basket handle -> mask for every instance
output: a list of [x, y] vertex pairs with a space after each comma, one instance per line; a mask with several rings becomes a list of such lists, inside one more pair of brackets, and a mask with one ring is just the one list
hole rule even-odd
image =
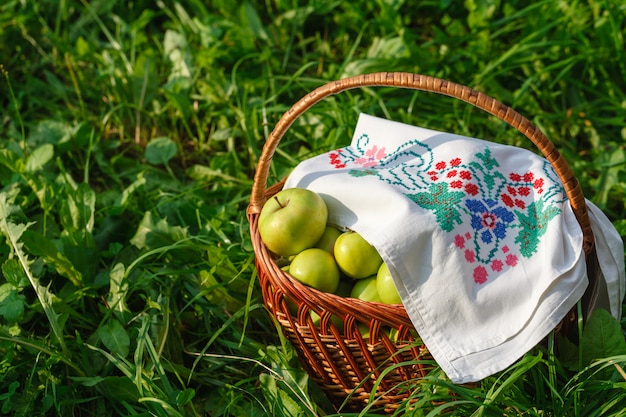
[[555, 170], [563, 185], [571, 206], [583, 233], [583, 249], [586, 255], [590, 254], [594, 247], [594, 238], [582, 189], [571, 168], [550, 140], [534, 125], [527, 119], [506, 105], [482, 93], [463, 85], [441, 79], [419, 74], [396, 72], [379, 72], [346, 78], [328, 83], [310, 92], [293, 105], [279, 120], [270, 134], [263, 148], [254, 177], [249, 206], [247, 211], [249, 215], [259, 213], [266, 200], [267, 182], [271, 160], [280, 141], [293, 122], [307, 110], [326, 97], [348, 90], [362, 87], [387, 86], [427, 91], [449, 96], [466, 102], [493, 115], [512, 126], [527, 137], [541, 152]]

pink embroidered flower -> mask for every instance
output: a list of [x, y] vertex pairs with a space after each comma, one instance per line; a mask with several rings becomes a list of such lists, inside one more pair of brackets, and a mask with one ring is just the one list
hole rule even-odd
[[500, 272], [502, 270], [503, 266], [503, 264], [501, 260], [496, 259], [492, 261], [491, 266], [492, 270], [496, 272]]
[[502, 248], [502, 252], [504, 253], [508, 253], [510, 249], [509, 249], [508, 245], [504, 245]]
[[455, 245], [459, 248], [463, 248], [465, 244], [465, 239], [460, 235], [456, 235], [454, 239], [454, 241]]
[[386, 157], [385, 148], [379, 148], [375, 145], [367, 150], [364, 157], [357, 158], [354, 162], [364, 167], [372, 167], [377, 165], [382, 159]]
[[470, 251], [469, 249], [465, 251], [465, 258], [467, 262], [472, 263], [475, 261], [475, 254], [471, 249]]
[[516, 266], [518, 260], [516, 256], [512, 254], [508, 254], [506, 258], [506, 264], [512, 267]]
[[460, 165], [461, 163], [461, 159], [459, 158], [455, 158], [450, 161], [450, 165], [454, 167]]
[[474, 280], [477, 284], [482, 284], [486, 282], [487, 280], [487, 276], [488, 274], [486, 269], [482, 266], [477, 266], [474, 270], [473, 274]]

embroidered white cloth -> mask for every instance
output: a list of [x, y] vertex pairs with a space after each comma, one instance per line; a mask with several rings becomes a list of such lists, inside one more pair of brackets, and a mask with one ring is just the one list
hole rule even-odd
[[[506, 368], [537, 344], [555, 327], [582, 296], [588, 284], [582, 244], [582, 233], [556, 174], [546, 160], [527, 150], [462, 136], [421, 128], [362, 114], [359, 118], [351, 145], [301, 162], [290, 175], [285, 186], [311, 189], [322, 195], [329, 207], [329, 222], [355, 230], [377, 248], [390, 270], [409, 316], [433, 357], [454, 383], [477, 381]], [[624, 261], [621, 240], [606, 217], [595, 206], [590, 205], [595, 232], [600, 235], [598, 251], [604, 254], [600, 275], [606, 279], [607, 292], [598, 304], [610, 305], [611, 312], [618, 318], [624, 291]]]

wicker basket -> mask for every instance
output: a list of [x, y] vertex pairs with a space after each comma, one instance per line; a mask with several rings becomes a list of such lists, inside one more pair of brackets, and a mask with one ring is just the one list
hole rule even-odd
[[390, 413], [397, 408], [399, 403], [411, 394], [410, 389], [420, 385], [405, 383], [425, 376], [436, 365], [425, 347], [421, 343], [403, 306], [366, 302], [321, 292], [297, 282], [282, 270], [261, 241], [257, 225], [260, 212], [265, 201], [281, 189], [284, 183], [266, 186], [272, 157], [281, 139], [295, 120], [308, 109], [325, 97], [359, 87], [387, 86], [427, 91], [449, 96], [469, 103], [503, 120], [529, 138], [551, 164], [557, 173], [583, 232], [583, 249], [588, 256], [593, 252], [594, 240], [582, 191], [571, 169], [548, 138], [524, 117], [500, 102], [470, 88], [444, 80], [418, 74], [385, 72], [369, 74], [343, 79], [323, 85], [305, 96], [292, 106], [279, 120], [264, 146], [254, 179], [250, 202], [247, 213], [264, 302], [286, 336], [294, 345], [303, 365], [313, 380], [318, 384], [339, 411], [360, 411], [367, 405]]

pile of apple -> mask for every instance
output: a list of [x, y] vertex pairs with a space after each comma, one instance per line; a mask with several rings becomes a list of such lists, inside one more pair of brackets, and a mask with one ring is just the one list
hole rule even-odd
[[356, 232], [328, 224], [328, 209], [322, 197], [311, 190], [298, 188], [282, 189], [265, 203], [259, 217], [258, 228], [261, 239], [268, 249], [277, 256], [278, 260], [284, 265], [283, 269], [291, 276], [304, 284], [322, 291], [373, 302], [380, 302], [388, 304], [400, 304], [401, 300], [387, 266], [375, 248]]

